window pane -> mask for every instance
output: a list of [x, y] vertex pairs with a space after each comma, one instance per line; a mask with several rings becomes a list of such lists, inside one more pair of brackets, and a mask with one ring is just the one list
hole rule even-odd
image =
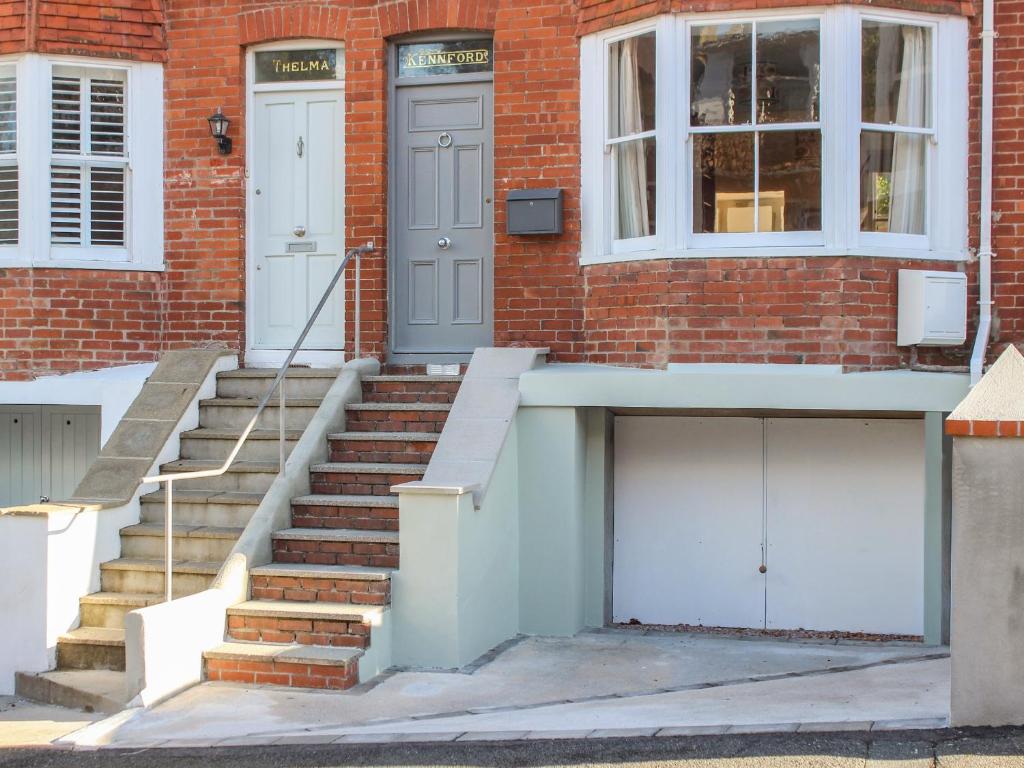
[[821, 231], [821, 135], [819, 131], [773, 131], [759, 134], [759, 180], [758, 203], [759, 209], [758, 232]]
[[81, 188], [82, 168], [74, 165], [53, 165], [51, 169], [51, 240], [52, 244], [81, 245], [81, 222], [82, 200]]
[[864, 131], [861, 141], [861, 230], [867, 232], [885, 232], [920, 235], [925, 234], [926, 212], [926, 196], [925, 187], [928, 137], [919, 135], [872, 132]]
[[90, 150], [93, 154], [112, 155], [124, 155], [124, 81], [99, 79], [94, 78], [90, 82]]
[[124, 168], [107, 168], [93, 167], [90, 171], [90, 190], [91, 208], [90, 215], [91, 245], [123, 246], [125, 242], [125, 177]]
[[820, 41], [819, 22], [815, 19], [771, 22], [758, 22], [757, 27], [757, 123], [798, 122], [817, 122], [819, 118], [820, 74]]
[[81, 80], [76, 77], [55, 76], [52, 80], [52, 148], [54, 153], [81, 153]]
[[616, 42], [610, 46], [609, 101], [611, 113], [609, 117], [610, 138], [617, 138], [655, 129], [655, 33], [651, 32]]
[[694, 26], [691, 31], [691, 124], [695, 126], [746, 124], [752, 121], [751, 90], [752, 29], [749, 24]]
[[8, 164], [0, 166], [0, 245], [18, 245], [18, 214], [19, 210], [18, 199], [18, 169], [16, 164]]
[[655, 235], [656, 199], [656, 144], [653, 138], [614, 144], [615, 163], [617, 180], [617, 212], [614, 238], [625, 239]]
[[754, 133], [729, 133], [725, 134], [700, 134], [694, 136], [693, 211], [695, 233], [742, 233], [754, 231]]
[[862, 53], [862, 118], [864, 122], [880, 124], [895, 124], [912, 127], [930, 127], [931, 95], [931, 30], [924, 27], [869, 21], [863, 24]]
[[16, 79], [12, 76], [1, 76], [0, 81], [0, 153], [14, 153], [17, 149], [16, 89]]

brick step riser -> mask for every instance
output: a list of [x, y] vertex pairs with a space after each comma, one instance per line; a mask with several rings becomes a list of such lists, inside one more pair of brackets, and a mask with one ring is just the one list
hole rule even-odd
[[329, 440], [330, 461], [335, 462], [403, 463], [408, 464], [427, 464], [436, 446], [436, 441], [385, 441], [342, 439], [344, 440]]
[[[205, 428], [240, 431], [245, 428], [252, 417], [256, 407], [243, 407], [200, 405], [200, 426]], [[305, 430], [318, 409], [310, 406], [287, 406], [286, 411], [286, 429], [295, 430]], [[255, 429], [279, 429], [278, 407], [269, 406], [260, 414]]]
[[339, 473], [311, 473], [311, 488], [313, 494], [340, 495], [373, 495], [378, 496], [391, 495], [391, 486], [421, 480], [423, 475], [395, 474], [363, 474], [347, 472]]
[[400, 411], [348, 411], [345, 430], [352, 432], [416, 432], [441, 433], [448, 416], [448, 411]]
[[125, 627], [125, 614], [141, 606], [121, 604], [103, 604], [88, 603], [80, 605], [81, 627], [96, 627], [120, 629]]
[[[179, 480], [174, 482], [174, 490], [198, 490], [220, 492], [266, 493], [276, 477], [277, 472], [228, 472], [222, 475], [202, 478], [195, 478]], [[277, 462], [278, 458], [276, 453], [272, 461]], [[226, 454], [217, 460], [224, 461]]]
[[206, 680], [240, 683], [251, 685], [264, 684], [300, 688], [343, 690], [358, 684], [358, 663], [356, 659], [343, 666], [310, 665], [279, 662], [265, 662], [207, 659], [204, 663]]
[[369, 646], [370, 626], [359, 621], [339, 621], [278, 617], [229, 616], [227, 633], [230, 639], [247, 642], [296, 643], [303, 645], [340, 647], [364, 649]]
[[[111, 570], [101, 569], [101, 591], [112, 592], [161, 595], [164, 591], [164, 574], [159, 571]], [[173, 597], [177, 598], [201, 592], [209, 587], [215, 577], [202, 574], [181, 574], [175, 573], [172, 580]]]
[[57, 670], [104, 670], [125, 671], [125, 646], [98, 645], [57, 642]]
[[351, 529], [385, 531], [397, 531], [399, 527], [399, 509], [390, 507], [332, 507], [315, 505], [317, 506], [293, 506], [291, 519], [293, 527], [308, 528]]
[[[217, 397], [222, 398], [252, 398], [261, 399], [269, 388], [271, 380], [259, 378], [219, 378], [217, 385]], [[322, 399], [334, 383], [334, 379], [328, 378], [294, 378], [288, 377], [286, 381], [286, 400], [291, 399]]]
[[[232, 539], [187, 537], [183, 536], [173, 536], [173, 557], [177, 560], [208, 562], [219, 562], [226, 559], [236, 540]], [[121, 556], [125, 558], [162, 558], [164, 554], [164, 536], [154, 536], [122, 535]], [[174, 521], [181, 522], [175, 514]]]
[[414, 402], [427, 403], [453, 403], [459, 388], [459, 382], [364, 382], [362, 386], [363, 402], [385, 402], [408, 403]]
[[312, 602], [317, 601], [363, 605], [381, 606], [390, 604], [390, 580], [367, 581], [338, 578], [320, 578], [300, 576], [264, 576], [252, 575], [251, 580], [251, 596], [253, 600], [288, 600], [298, 602]]
[[[175, 501], [173, 507], [173, 523], [185, 525], [205, 525], [221, 527], [236, 527], [245, 528], [256, 509], [255, 505], [205, 503], [195, 503]], [[165, 506], [164, 502], [144, 501], [141, 507], [141, 522], [164, 524]]]
[[273, 562], [287, 564], [342, 565], [364, 566], [386, 568], [399, 568], [399, 547], [398, 543], [320, 541], [300, 540], [275, 540], [273, 548]]
[[[224, 461], [234, 448], [237, 438], [196, 439], [183, 435], [180, 442], [180, 455], [181, 459]], [[277, 439], [267, 439], [253, 440], [249, 439], [243, 445], [236, 460], [256, 462], [277, 461], [279, 457], [279, 444]], [[286, 456], [290, 454], [297, 440], [286, 440], [285, 447]]]

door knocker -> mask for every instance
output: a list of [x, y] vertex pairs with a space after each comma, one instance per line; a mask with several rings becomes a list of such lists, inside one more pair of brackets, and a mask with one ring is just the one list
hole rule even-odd
[[438, 145], [442, 148], [446, 148], [452, 145], [452, 139], [451, 135], [447, 132], [442, 132], [438, 138]]

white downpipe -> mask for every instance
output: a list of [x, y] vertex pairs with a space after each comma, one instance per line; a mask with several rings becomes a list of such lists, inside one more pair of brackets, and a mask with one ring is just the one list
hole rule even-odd
[[979, 263], [979, 323], [970, 363], [971, 385], [976, 384], [982, 377], [988, 343], [990, 338], [992, 318], [992, 303], [991, 263], [994, 255], [992, 251], [992, 208], [994, 65], [994, 43], [995, 37], [994, 0], [984, 0], [982, 26], [982, 86], [980, 220]]

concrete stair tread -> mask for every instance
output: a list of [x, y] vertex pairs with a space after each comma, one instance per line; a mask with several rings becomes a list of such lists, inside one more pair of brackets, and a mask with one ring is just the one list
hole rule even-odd
[[277, 662], [326, 666], [345, 666], [362, 656], [362, 650], [350, 648], [285, 644], [255, 643], [234, 641], [224, 643], [204, 653], [205, 659], [211, 659], [232, 661]]
[[[199, 401], [201, 406], [255, 408], [259, 403], [261, 398], [230, 398], [217, 397]], [[307, 398], [291, 398], [286, 396], [286, 407], [319, 407], [323, 399]], [[267, 407], [279, 407], [279, 399], [273, 399], [267, 402]]]
[[278, 531], [273, 534], [273, 539], [278, 540], [376, 543], [399, 544], [399, 532], [393, 531], [329, 528], [291, 528]]
[[[198, 428], [180, 433], [182, 439], [237, 440], [241, 435], [241, 430], [209, 428]], [[248, 434], [247, 441], [278, 440], [280, 435], [278, 429], [254, 429]], [[296, 441], [303, 435], [303, 430], [285, 430], [285, 441]]]
[[361, 411], [451, 411], [452, 405], [448, 403], [428, 403], [414, 402], [410, 403], [402, 402], [394, 403], [385, 401], [379, 402], [375, 401], [373, 402], [351, 403], [345, 406], [346, 410]]
[[[173, 502], [231, 504], [256, 506], [261, 502], [265, 494], [249, 492], [228, 492], [209, 490], [181, 490], [175, 489], [173, 493]], [[143, 502], [158, 503], [163, 504], [167, 501], [163, 489], [144, 495], [139, 499]], [[276, 472], [276, 465], [273, 466]]]
[[[164, 572], [164, 562], [162, 558], [157, 559], [143, 558], [120, 558], [112, 561], [105, 562], [100, 565], [101, 570], [132, 570], [141, 571]], [[216, 576], [223, 563], [195, 561], [180, 561], [174, 560], [171, 571], [176, 574], [187, 573]]]
[[[240, 537], [245, 528], [238, 527], [226, 527], [174, 524], [172, 528], [174, 537], [217, 539], [236, 539]], [[165, 529], [164, 523], [140, 523], [120, 529], [121, 535], [136, 536], [156, 536], [163, 537]]]
[[399, 508], [399, 497], [395, 495], [374, 496], [370, 495], [345, 495], [310, 494], [296, 497], [291, 500], [292, 506], [321, 506], [354, 507]]
[[59, 643], [90, 645], [117, 646], [124, 646], [125, 640], [125, 630], [121, 628], [93, 627], [80, 627], [61, 635], [58, 639]]
[[329, 462], [327, 463], [314, 464], [309, 467], [311, 472], [324, 473], [388, 474], [408, 475], [425, 473], [427, 464], [412, 464], [357, 462]]
[[[200, 471], [219, 468], [223, 464], [223, 460], [179, 459], [161, 466], [161, 473], [168, 473]], [[276, 474], [279, 470], [278, 462], [254, 461], [243, 461], [234, 462], [227, 470], [228, 473], [244, 473], [249, 472], [256, 473], [271, 472]], [[209, 493], [216, 493], [216, 491], [209, 491]], [[179, 491], [174, 491], [176, 496]]]
[[341, 432], [328, 434], [328, 440], [350, 440], [384, 442], [437, 442], [441, 433], [411, 432], [360, 432]]
[[125, 672], [109, 670], [55, 670], [36, 674], [16, 673], [17, 693], [25, 698], [71, 708], [90, 708], [94, 711], [112, 715], [124, 709], [128, 701], [125, 691]]
[[322, 602], [301, 602], [282, 600], [250, 600], [228, 608], [227, 615], [257, 617], [272, 617], [319, 620], [324, 621], [366, 621], [380, 616], [386, 610], [381, 606], [375, 606]]
[[366, 376], [361, 380], [368, 383], [379, 382], [412, 383], [415, 382], [442, 383], [461, 382], [465, 376], [461, 375], [450, 376], [438, 375], [394, 374], [382, 374], [384, 375]]
[[163, 602], [163, 595], [157, 595], [150, 593], [140, 593], [108, 592], [104, 591], [90, 594], [80, 598], [80, 603], [95, 605], [129, 605], [139, 608]]
[[383, 581], [391, 578], [393, 569], [379, 568], [365, 566], [347, 565], [290, 564], [280, 563], [272, 563], [263, 566], [259, 566], [251, 569], [250, 574], [254, 576], [336, 579], [371, 581]]
[[[248, 378], [271, 379], [275, 378], [279, 372], [279, 368], [240, 368], [235, 370], [218, 372], [217, 378]], [[338, 368], [318, 368], [292, 367], [287, 370], [286, 378], [337, 378], [340, 372]]]

